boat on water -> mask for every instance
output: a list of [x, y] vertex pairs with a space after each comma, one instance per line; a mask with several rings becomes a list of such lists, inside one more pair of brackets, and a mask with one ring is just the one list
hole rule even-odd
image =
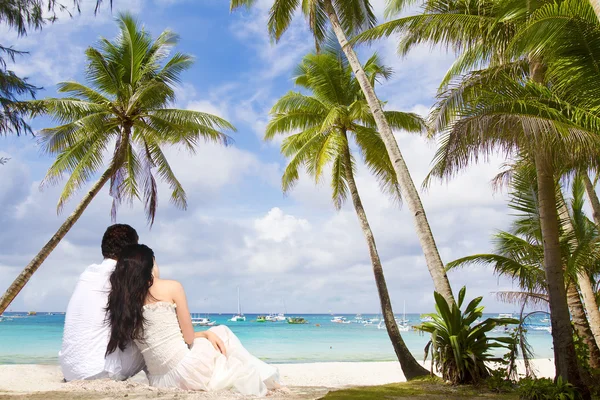
[[238, 285], [237, 289], [238, 299], [238, 307], [237, 314], [233, 316], [232, 317], [232, 318], [228, 320], [231, 322], [242, 322], [246, 321], [246, 317], [243, 314], [241, 310], [240, 295], [240, 290]]
[[214, 326], [216, 323], [216, 321], [209, 320], [211, 319], [207, 317], [202, 317], [196, 316], [192, 314], [191, 317], [192, 323], [193, 325], [202, 326]]
[[263, 323], [267, 321], [266, 316], [262, 315], [258, 316], [257, 315], [256, 322]]
[[368, 326], [375, 325], [381, 321], [382, 321], [382, 316], [380, 315], [377, 317], [371, 318], [365, 321], [366, 322], [362, 325], [364, 326]]
[[368, 322], [367, 320], [363, 318], [362, 314], [357, 314], [354, 319], [353, 322], [355, 323], [364, 324]]
[[287, 320], [284, 313], [281, 313], [277, 314], [270, 314], [265, 317], [266, 321], [271, 322], [282, 322]]
[[403, 309], [403, 315], [402, 319], [396, 319], [398, 326], [399, 331], [404, 332], [408, 331], [412, 328], [411, 327], [408, 323], [409, 322], [407, 318], [406, 317], [406, 304], [404, 300]]
[[307, 324], [308, 322], [305, 318], [299, 317], [288, 317], [287, 320], [288, 324]]
[[30, 311], [26, 314], [29, 316], [36, 316], [37, 314], [37, 312], [35, 311]]
[[512, 313], [500, 313], [499, 315], [498, 313], [498, 318], [514, 318]]
[[352, 322], [347, 320], [345, 317], [341, 316], [334, 316], [331, 320], [332, 323], [345, 324], [349, 324]]
[[540, 320], [540, 322], [545, 323], [549, 323], [550, 321], [550, 319], [548, 318], [544, 318]]

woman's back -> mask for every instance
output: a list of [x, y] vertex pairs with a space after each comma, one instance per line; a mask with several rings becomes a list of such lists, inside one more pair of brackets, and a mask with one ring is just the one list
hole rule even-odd
[[184, 340], [175, 311], [177, 306], [173, 303], [164, 301], [160, 301], [144, 305], [143, 314], [145, 319], [143, 339], [135, 341], [144, 358], [149, 373], [153, 375], [163, 375], [176, 367], [181, 361], [189, 350]]

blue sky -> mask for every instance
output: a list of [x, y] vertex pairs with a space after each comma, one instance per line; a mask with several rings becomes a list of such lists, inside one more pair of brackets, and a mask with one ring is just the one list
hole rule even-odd
[[[230, 148], [202, 144], [194, 156], [175, 148], [167, 151], [173, 167], [188, 193], [189, 207], [185, 212], [168, 205], [165, 187], [160, 187], [158, 217], [151, 231], [146, 224], [140, 204], [122, 207], [117, 220], [137, 227], [142, 241], [154, 248], [163, 276], [183, 281], [192, 310], [199, 312], [230, 312], [236, 309], [235, 287], [240, 285], [246, 312], [281, 312], [284, 300], [289, 312], [378, 312], [378, 302], [366, 246], [350, 203], [337, 213], [331, 204], [326, 181], [317, 186], [304, 175], [291, 195], [283, 196], [279, 180], [286, 161], [279, 154], [278, 143], [264, 143], [261, 139], [270, 108], [279, 96], [294, 88], [291, 80], [295, 66], [314, 44], [300, 16], [279, 44], [270, 43], [265, 27], [269, 1], [259, 0], [255, 8], [230, 14], [226, 0], [116, 0], [113, 12], [105, 6], [95, 18], [90, 2], [85, 0], [81, 15], [63, 16], [56, 23], [20, 39], [13, 32], [2, 30], [6, 42], [31, 53], [10, 67], [44, 89], [38, 96], [54, 96], [57, 81], [84, 79], [84, 50], [102, 37], [113, 38], [118, 31], [113, 19], [120, 10], [131, 10], [153, 36], [168, 28], [182, 36], [177, 50], [196, 56], [195, 66], [183, 75], [176, 106], [213, 113], [228, 119], [239, 129]], [[35, 137], [4, 137], [0, 139], [0, 155], [12, 158], [0, 171], [0, 290], [4, 290], [68, 215], [84, 192], [73, 198], [60, 216], [55, 211], [60, 186], [39, 190], [39, 184], [52, 160], [39, 153]], [[492, 192], [489, 182], [498, 170], [500, 161], [474, 167], [448, 183], [435, 183], [422, 197], [444, 261], [490, 249], [490, 234], [506, 227], [508, 220], [504, 194]], [[406, 300], [408, 312], [426, 312], [432, 309], [433, 289], [407, 210], [389, 201], [362, 165], [356, 178], [373, 227], [396, 312]], [[13, 310], [64, 310], [77, 277], [86, 266], [100, 260], [99, 242], [105, 228], [111, 223], [108, 190], [103, 191], [14, 302]], [[358, 50], [364, 60], [375, 51], [396, 71], [393, 79], [376, 89], [388, 108], [425, 114], [434, 102], [435, 88], [454, 57], [434, 48], [419, 47], [403, 60], [396, 55], [393, 38]], [[464, 270], [449, 274], [454, 290], [467, 283], [469, 296], [484, 295], [489, 312], [513, 308], [497, 303], [490, 292], [512, 288], [511, 283], [495, 278], [489, 270]], [[436, 143], [397, 131], [397, 138], [417, 185], [421, 183], [430, 166]], [[48, 119], [33, 120], [35, 130], [53, 125]], [[374, 0], [375, 10], [382, 17], [384, 0]]]

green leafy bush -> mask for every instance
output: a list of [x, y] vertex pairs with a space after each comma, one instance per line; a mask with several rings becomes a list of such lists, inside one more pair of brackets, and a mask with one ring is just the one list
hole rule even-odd
[[498, 368], [490, 371], [490, 375], [486, 378], [485, 383], [487, 387], [491, 392], [500, 393], [506, 393], [514, 391], [516, 385], [508, 378], [508, 372], [506, 368]]
[[523, 400], [579, 400], [581, 397], [572, 384], [564, 381], [559, 377], [555, 383], [551, 379], [545, 378], [535, 379], [529, 378], [525, 378], [519, 381], [518, 390], [519, 398]]
[[431, 354], [433, 365], [443, 378], [454, 384], [474, 383], [490, 376], [490, 370], [484, 363], [489, 362], [504, 363], [502, 358], [494, 357], [490, 350], [494, 348], [508, 348], [514, 344], [514, 339], [507, 337], [487, 337], [488, 333], [498, 326], [510, 324], [518, 324], [518, 320], [510, 318], [489, 318], [481, 322], [477, 322], [483, 315], [484, 306], [479, 306], [483, 297], [474, 298], [467, 306], [464, 312], [460, 310], [466, 294], [466, 288], [464, 287], [459, 291], [458, 302], [450, 307], [444, 298], [439, 293], [434, 292], [437, 313], [428, 315], [434, 320], [420, 325], [416, 328], [431, 334], [431, 339], [425, 347], [425, 359]]

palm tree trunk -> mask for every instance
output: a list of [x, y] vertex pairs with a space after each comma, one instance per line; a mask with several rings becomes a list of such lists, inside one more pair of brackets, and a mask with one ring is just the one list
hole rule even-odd
[[600, 344], [600, 312], [589, 274], [584, 270], [578, 271], [577, 276], [579, 287], [585, 308], [592, 332], [594, 336], [596, 343]]
[[403, 200], [414, 217], [414, 222], [418, 238], [422, 247], [428, 268], [434, 283], [435, 290], [443, 296], [449, 304], [454, 304], [454, 299], [450, 284], [442, 261], [439, 253], [418, 192], [390, 127], [384, 115], [381, 103], [376, 94], [356, 54], [347, 39], [331, 0], [324, 0], [325, 9], [337, 38], [349, 62], [365, 96], [392, 163], [399, 182]]
[[554, 177], [554, 168], [544, 145], [538, 145], [535, 162], [538, 186], [540, 221], [543, 242], [545, 274], [547, 280], [552, 330], [553, 344], [556, 374], [577, 387], [584, 393], [587, 389], [582, 381], [577, 362], [567, 301], [559, 238], [559, 222], [556, 204], [556, 183]]
[[595, 369], [600, 368], [600, 350], [594, 338], [578, 291], [576, 285], [571, 281], [567, 286], [567, 299], [574, 327], [579, 337], [581, 337], [588, 348], [589, 354], [589, 366]]
[[[589, 327], [593, 336], [593, 339], [597, 345], [600, 345], [600, 311], [597, 304], [594, 289], [593, 289], [590, 277], [587, 271], [579, 268], [576, 272], [577, 281], [583, 300], [583, 304], [587, 312], [586, 325], [589, 320], [588, 328]], [[560, 219], [564, 222], [565, 229], [567, 233], [573, 233], [574, 230], [571, 218], [568, 212], [564, 198], [562, 198], [562, 193], [560, 193], [559, 206]], [[579, 295], [577, 292], [577, 297], [580, 301]], [[577, 291], [577, 287], [575, 287], [576, 293]], [[586, 176], [588, 174], [581, 174]]]
[[100, 191], [104, 185], [108, 182], [112, 175], [113, 168], [109, 167], [101, 177], [92, 187], [80, 203], [52, 237], [27, 266], [23, 270], [6, 291], [4, 295], [0, 298], [0, 314], [2, 314], [23, 288], [32, 276], [73, 226], [93, 199]]
[[598, 19], [600, 20], [600, 0], [590, 0], [590, 2]]
[[582, 172], [580, 175], [583, 179], [587, 194], [592, 208], [593, 218], [596, 225], [600, 228], [600, 201], [595, 190], [595, 188], [590, 178], [589, 177], [588, 172]]
[[368, 245], [370, 257], [381, 306], [383, 316], [386, 326], [387, 331], [400, 364], [403, 372], [407, 380], [422, 376], [426, 376], [430, 373], [415, 360], [404, 342], [396, 323], [380, 259], [376, 246], [374, 236], [369, 224], [353, 175], [351, 157], [347, 141], [347, 134], [343, 132], [346, 142], [343, 153], [345, 168], [345, 173], [353, 204], [361, 226], [364, 235]]

